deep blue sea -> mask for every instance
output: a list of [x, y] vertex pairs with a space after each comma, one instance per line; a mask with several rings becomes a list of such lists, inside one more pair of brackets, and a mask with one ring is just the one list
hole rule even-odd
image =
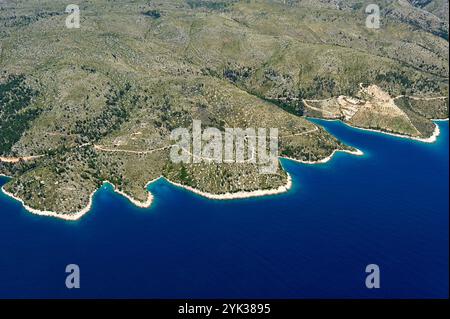
[[[138, 298], [410, 298], [448, 298], [449, 288], [449, 155], [448, 122], [438, 122], [442, 132], [435, 144], [429, 144], [351, 128], [341, 123], [314, 120], [340, 139], [364, 152], [362, 157], [339, 153], [327, 164], [309, 165], [283, 160], [283, 165], [293, 177], [293, 189], [283, 195], [232, 201], [212, 201], [173, 186], [160, 179], [149, 187], [156, 199], [150, 209], [138, 209], [106, 185], [96, 193], [93, 210], [76, 223], [27, 213], [18, 202], [0, 194], [0, 297], [21, 298], [35, 297], [68, 298], [89, 297]], [[365, 285], [365, 266], [376, 263], [380, 268], [381, 288], [368, 290]], [[66, 289], [66, 264], [79, 264], [81, 277], [81, 289]], [[7, 178], [0, 178], [1, 186]]]

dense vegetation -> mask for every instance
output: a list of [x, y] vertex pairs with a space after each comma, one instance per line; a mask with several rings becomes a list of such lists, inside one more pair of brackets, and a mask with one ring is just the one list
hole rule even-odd
[[106, 96], [106, 102], [103, 110], [98, 116], [83, 120], [76, 120], [75, 125], [75, 130], [71, 133], [79, 135], [84, 142], [90, 141], [91, 142], [96, 141], [118, 129], [122, 123], [126, 122], [129, 118], [131, 109], [136, 106], [138, 98], [137, 96], [129, 96], [131, 85], [126, 83], [123, 89], [110, 90]]
[[0, 154], [7, 154], [15, 143], [19, 140], [23, 132], [24, 132], [30, 127], [30, 123], [40, 114], [41, 110], [34, 107], [30, 107], [34, 98], [35, 98], [38, 93], [26, 84], [25, 78], [22, 74], [21, 76], [10, 76], [5, 83], [0, 83]]

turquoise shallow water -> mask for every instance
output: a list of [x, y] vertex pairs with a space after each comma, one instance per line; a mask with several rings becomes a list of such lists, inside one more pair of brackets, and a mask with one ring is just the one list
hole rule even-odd
[[[449, 164], [448, 151], [448, 122], [438, 122], [442, 133], [436, 143], [428, 144], [350, 128], [341, 123], [315, 120], [338, 138], [364, 151], [365, 155], [360, 157], [339, 153], [328, 164], [306, 165], [283, 160], [283, 165], [293, 177], [293, 189], [283, 195], [232, 201], [212, 201], [173, 186], [161, 180], [149, 186], [156, 199], [150, 209], [138, 209], [106, 185], [95, 194], [93, 210], [79, 221], [71, 222], [28, 214], [17, 201], [0, 194], [0, 297], [46, 297], [69, 298], [75, 297], [232, 298], [349, 298], [392, 297], [413, 298], [448, 297], [448, 207]], [[72, 263], [79, 264], [81, 271], [81, 290], [65, 289], [65, 266]], [[372, 263], [379, 264], [381, 272], [381, 288], [376, 290], [365, 289], [365, 266]]]

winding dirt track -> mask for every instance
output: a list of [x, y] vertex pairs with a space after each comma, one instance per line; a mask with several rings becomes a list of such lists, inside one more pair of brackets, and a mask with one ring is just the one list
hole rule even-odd
[[[143, 150], [139, 151], [135, 150], [125, 150], [121, 149], [111, 148], [101, 145], [93, 145], [93, 148], [98, 151], [108, 152], [123, 153], [127, 153], [140, 155], [144, 155], [171, 148], [173, 145], [163, 147], [155, 149], [149, 150]], [[35, 155], [37, 156], [14, 157], [0, 157], [0, 162], [9, 163], [17, 163], [21, 161], [25, 162], [43, 157], [45, 155]], [[298, 136], [307, 134], [312, 133], [318, 130], [318, 126], [314, 126], [314, 128], [310, 130], [304, 132], [288, 135], [281, 136], [282, 138]], [[82, 147], [91, 145], [90, 143], [86, 143], [78, 147]], [[253, 136], [245, 136], [248, 138]]]
[[[115, 149], [100, 145], [93, 145], [94, 149], [100, 151], [109, 152], [128, 153], [142, 155], [148, 154], [162, 150], [167, 149], [173, 146], [167, 146], [155, 149], [142, 151], [128, 150]], [[34, 156], [14, 157], [0, 157], [0, 162], [9, 163], [17, 163], [21, 161], [30, 161], [45, 156], [43, 155], [38, 155]], [[446, 96], [434, 97], [420, 97], [406, 96], [414, 100], [430, 100], [443, 99], [447, 98]], [[310, 108], [319, 111], [330, 113], [332, 113], [328, 111], [313, 107], [306, 102], [320, 102], [328, 99], [320, 100], [309, 100], [303, 99], [302, 101]], [[282, 138], [298, 136], [308, 134], [314, 132], [318, 130], [318, 126], [315, 126], [314, 129], [304, 132], [294, 134], [290, 135], [281, 136]], [[394, 100], [405, 96], [406, 95], [401, 95], [391, 98]], [[90, 143], [86, 143], [78, 147], [82, 147], [90, 145]], [[251, 137], [250, 135], [246, 137]]]
[[125, 150], [109, 148], [104, 146], [98, 145], [94, 145], [94, 149], [99, 150], [97, 151], [111, 152], [128, 153], [142, 155], [148, 154], [170, 148], [172, 146], [167, 146], [155, 149], [142, 151], [129, 150]]
[[24, 162], [36, 159], [45, 156], [43, 155], [39, 155], [35, 156], [17, 157], [0, 157], [0, 162], [11, 163], [17, 163], [21, 161], [25, 161]]

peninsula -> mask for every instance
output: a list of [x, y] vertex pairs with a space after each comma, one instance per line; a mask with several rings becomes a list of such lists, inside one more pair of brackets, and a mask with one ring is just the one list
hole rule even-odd
[[440, 132], [431, 119], [448, 119], [448, 17], [434, 6], [420, 5], [415, 1], [380, 1], [382, 26], [379, 30], [367, 29], [364, 2], [355, 0], [286, 1], [280, 0], [185, 0], [87, 1], [80, 5], [80, 28], [66, 28], [66, 1], [0, 0], [0, 174], [11, 177], [1, 191], [20, 201], [30, 212], [71, 220], [79, 218], [89, 211], [94, 192], [107, 182], [137, 206], [150, 207], [153, 197], [146, 188], [150, 181], [163, 178], [176, 185], [212, 199], [228, 199], [277, 194], [287, 191], [293, 182], [281, 164], [276, 174], [261, 174], [260, 164], [251, 162], [227, 163], [174, 163], [170, 158], [172, 131], [180, 127], [192, 131], [192, 121], [201, 121], [202, 126], [216, 128], [222, 133], [227, 128], [276, 128], [278, 132], [278, 156], [304, 163], [325, 163], [338, 151], [362, 156], [361, 151], [337, 139], [320, 126], [310, 121], [308, 117], [338, 120], [358, 128], [374, 130], [431, 143]]

